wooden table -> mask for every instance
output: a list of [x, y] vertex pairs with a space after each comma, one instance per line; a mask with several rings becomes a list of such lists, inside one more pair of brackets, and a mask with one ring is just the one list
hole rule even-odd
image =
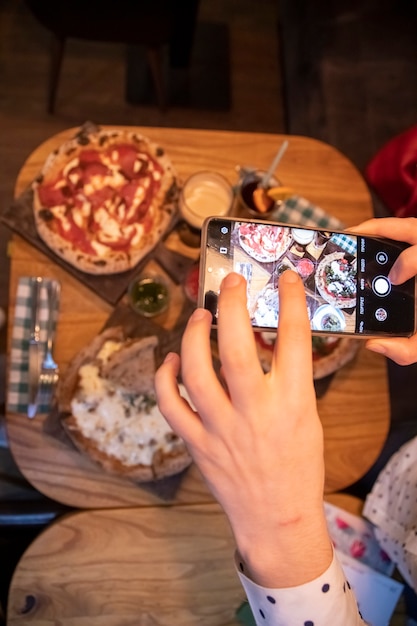
[[[371, 467], [381, 451], [389, 426], [389, 402], [385, 359], [361, 348], [356, 360], [336, 374], [327, 393], [318, 403], [325, 434], [326, 492], [337, 491], [356, 481]], [[30, 421], [25, 415], [7, 414], [7, 429], [11, 450], [22, 473], [38, 490], [51, 498], [68, 505], [83, 508], [150, 506], [170, 503], [135, 484], [106, 474], [71, 447], [46, 434], [43, 430], [45, 415]], [[372, 215], [371, 201], [366, 185], [354, 166], [334, 148], [314, 139], [290, 136], [288, 149], [280, 166], [280, 179], [298, 193], [339, 218], [347, 225], [356, 224]], [[16, 235], [11, 244], [10, 303], [9, 319], [13, 320], [17, 283], [20, 276], [37, 274], [57, 278], [62, 282], [62, 302], [56, 342], [56, 357], [62, 370], [73, 356], [99, 332], [113, 308], [69, 274]], [[218, 171], [233, 183], [237, 180], [235, 166], [252, 164], [266, 169], [285, 137], [281, 135], [158, 128], [138, 128], [141, 132], [165, 147], [182, 179], [196, 171], [205, 169]], [[22, 192], [39, 171], [48, 153], [75, 132], [71, 129], [51, 137], [31, 154], [19, 174], [16, 186], [16, 196]], [[185, 474], [175, 495], [169, 502], [185, 504], [209, 503], [213, 501], [196, 467], [192, 466]], [[184, 247], [174, 235], [169, 245], [191, 255], [193, 251]], [[174, 288], [174, 301], [180, 302], [183, 297], [181, 286]], [[170, 312], [164, 322], [168, 328], [174, 321]]]
[[[167, 510], [160, 507], [87, 511], [66, 515], [46, 529], [29, 547], [16, 568], [10, 590], [8, 604], [8, 626], [45, 626], [57, 624], [64, 626], [193, 626], [238, 626], [235, 612], [245, 598], [233, 565], [234, 542], [224, 515], [217, 504], [175, 506]], [[363, 503], [356, 498], [331, 494], [325, 500], [359, 516]]]
[[234, 543], [226, 520], [217, 504], [173, 507], [168, 511], [160, 507], [90, 511], [67, 515], [51, 526], [33, 542], [15, 571], [8, 602], [8, 625], [27, 624], [39, 625], [59, 624], [76, 626], [102, 624], [106, 626], [196, 626], [211, 626], [239, 624], [234, 619], [234, 613], [244, 599], [244, 593], [234, 569], [233, 558]]

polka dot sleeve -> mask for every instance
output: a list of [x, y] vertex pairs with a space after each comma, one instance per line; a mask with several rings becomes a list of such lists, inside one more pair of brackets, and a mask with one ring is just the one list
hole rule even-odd
[[362, 626], [366, 624], [359, 613], [355, 597], [341, 567], [335, 555], [330, 566], [321, 576], [310, 582], [296, 587], [275, 589], [267, 589], [256, 584], [245, 575], [245, 566], [236, 553], [235, 560], [238, 575], [246, 593], [249, 604], [258, 626], [333, 626]]

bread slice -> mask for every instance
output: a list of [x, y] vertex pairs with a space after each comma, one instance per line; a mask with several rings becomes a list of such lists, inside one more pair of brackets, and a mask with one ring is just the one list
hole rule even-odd
[[154, 389], [155, 359], [154, 351], [159, 342], [156, 336], [146, 337], [146, 338], [126, 341], [120, 349], [112, 353], [103, 365], [101, 369], [101, 375], [105, 378], [112, 382], [115, 386], [122, 387], [128, 391], [139, 394], [148, 394], [153, 393]]
[[70, 364], [59, 386], [58, 395], [60, 413], [63, 427], [76, 447], [108, 472], [129, 478], [137, 482], [146, 482], [170, 476], [184, 470], [192, 461], [183, 441], [174, 433], [160, 413], [156, 403], [154, 387], [155, 363], [154, 351], [159, 342], [155, 336], [138, 339], [125, 339], [122, 327], [108, 328], [97, 337], [76, 356]]

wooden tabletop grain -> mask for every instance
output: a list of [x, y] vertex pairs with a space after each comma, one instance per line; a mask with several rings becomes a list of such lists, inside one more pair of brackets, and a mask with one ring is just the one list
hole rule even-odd
[[244, 593], [234, 569], [233, 557], [234, 543], [225, 517], [217, 504], [170, 508], [169, 512], [160, 507], [90, 511], [67, 515], [52, 525], [33, 542], [15, 571], [8, 603], [8, 625], [12, 626], [20, 624], [47, 625], [51, 624], [74, 625], [136, 626], [141, 625], [200, 626], [238, 625], [233, 615], [244, 599]]
[[[156, 507], [78, 512], [66, 515], [47, 528], [28, 548], [15, 570], [9, 593], [7, 622], [8, 626], [46, 626], [56, 624], [63, 626], [210, 626], [237, 626], [236, 611], [245, 599], [233, 562], [234, 542], [225, 515], [216, 503], [165, 508]], [[325, 500], [359, 516], [363, 502], [351, 496], [331, 494]]]
[[[13, 456], [25, 477], [40, 491], [49, 497], [71, 506], [85, 508], [148, 506], [173, 503], [189, 504], [209, 503], [213, 501], [196, 467], [192, 466], [181, 479], [174, 495], [164, 500], [154, 491], [105, 473], [64, 441], [50, 435], [45, 429], [46, 416], [38, 416], [33, 421], [22, 415], [8, 413], [7, 430]], [[319, 412], [324, 425], [326, 476], [326, 492], [337, 491], [356, 481], [371, 467], [382, 449], [389, 427], [389, 400], [385, 359], [361, 348], [356, 359], [336, 374], [327, 393], [319, 402]], [[372, 216], [371, 200], [366, 186], [361, 176], [349, 160], [331, 146], [311, 138], [290, 136], [288, 149], [279, 167], [281, 181], [312, 202], [340, 219], [347, 225], [354, 225]], [[57, 332], [55, 356], [63, 371], [71, 358], [100, 331], [113, 310], [111, 306], [68, 273], [18, 236], [14, 236], [11, 245], [10, 302], [9, 319], [13, 320], [18, 277], [36, 274], [60, 279], [62, 286], [61, 310]], [[162, 128], [136, 128], [140, 132], [164, 146], [182, 180], [197, 170], [213, 170], [223, 174], [233, 185], [237, 180], [236, 165], [253, 165], [267, 169], [285, 135]], [[69, 129], [50, 138], [30, 155], [19, 174], [16, 185], [16, 195], [20, 194], [40, 171], [47, 155], [61, 143], [74, 134], [75, 129]], [[167, 329], [175, 324], [178, 307], [184, 297], [180, 286], [172, 284], [174, 305], [161, 321]], [[191, 256], [196, 255], [196, 250], [185, 248], [174, 235], [168, 243], [171, 247]]]

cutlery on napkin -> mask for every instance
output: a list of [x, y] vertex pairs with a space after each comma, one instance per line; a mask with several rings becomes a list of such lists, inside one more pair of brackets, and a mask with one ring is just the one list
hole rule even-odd
[[36, 415], [39, 390], [39, 381], [41, 366], [41, 357], [40, 330], [39, 313], [40, 315], [40, 296], [42, 281], [42, 277], [33, 277], [30, 282], [31, 294], [31, 323], [29, 345], [28, 365], [29, 369], [28, 376], [28, 401], [27, 414], [30, 419]]
[[[34, 323], [33, 309], [34, 281], [38, 282], [39, 289], [38, 294], [38, 307], [37, 323], [39, 327], [39, 340], [37, 346], [32, 352], [38, 351], [37, 383], [39, 383], [39, 377], [41, 370], [41, 365], [45, 352], [47, 337], [48, 320], [50, 314], [48, 292], [48, 286], [59, 281], [43, 277], [21, 277], [18, 282], [15, 312], [13, 323], [12, 340], [9, 364], [7, 398], [7, 410], [10, 412], [26, 414], [47, 413], [51, 408], [52, 395], [49, 399], [45, 396], [37, 394], [37, 401], [31, 391], [30, 378], [30, 358], [31, 340], [35, 343], [33, 334], [31, 330]], [[59, 306], [59, 299], [56, 299], [52, 313], [54, 322], [53, 327], [54, 333]], [[36, 408], [28, 406], [36, 404]]]

